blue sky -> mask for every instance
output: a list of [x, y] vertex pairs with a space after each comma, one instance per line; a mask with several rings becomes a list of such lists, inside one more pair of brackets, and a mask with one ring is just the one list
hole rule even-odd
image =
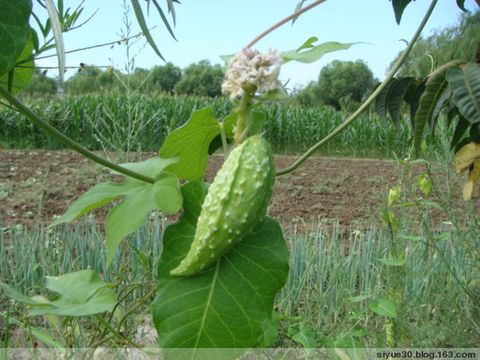
[[[398, 52], [406, 46], [400, 39], [410, 40], [430, 3], [426, 0], [413, 1], [406, 9], [400, 25], [396, 24], [390, 0], [330, 0], [301, 16], [293, 26], [289, 22], [254, 46], [260, 50], [275, 48], [282, 51], [296, 48], [312, 35], [318, 37], [319, 41], [362, 42], [370, 43], [356, 45], [350, 49], [329, 54], [314, 64], [289, 63], [282, 68], [281, 81], [289, 80], [290, 87], [304, 85], [318, 77], [321, 67], [334, 60], [364, 60], [379, 79], [383, 79], [387, 68]], [[248, 0], [238, 1], [216, 0], [181, 0], [182, 5], [177, 5], [177, 22], [175, 31], [178, 41], [174, 41], [164, 28], [157, 14], [153, 10], [147, 20], [150, 27], [157, 25], [152, 34], [166, 60], [183, 67], [203, 59], [208, 59], [213, 63], [222, 63], [218, 55], [236, 52], [258, 34], [293, 11], [298, 0]], [[119, 39], [125, 30], [122, 20], [125, 12], [121, 0], [85, 0], [83, 20], [98, 9], [94, 18], [81, 28], [65, 34], [66, 51]], [[112, 66], [124, 70], [127, 58], [125, 46], [113, 46], [67, 55], [67, 66], [77, 66], [80, 62], [102, 66]], [[423, 34], [427, 37], [433, 30], [456, 24], [461, 13], [454, 0], [440, 0]], [[148, 47], [143, 39], [130, 46], [130, 52], [137, 67], [149, 68], [165, 63]], [[131, 35], [140, 32], [132, 9], [128, 14], [132, 22]], [[56, 66], [56, 58], [37, 61], [39, 66]], [[465, 5], [470, 11], [479, 8], [473, 0], [466, 0]], [[65, 0], [65, 6], [74, 7], [79, 1]], [[45, 18], [47, 12], [35, 5], [38, 14]], [[69, 70], [65, 76], [73, 75], [76, 70]]]

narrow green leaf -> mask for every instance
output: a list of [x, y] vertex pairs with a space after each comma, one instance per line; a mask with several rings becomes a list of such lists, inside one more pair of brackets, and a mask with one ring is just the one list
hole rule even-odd
[[179, 182], [176, 176], [168, 174], [162, 174], [153, 185], [144, 183], [139, 186], [132, 187], [126, 194], [122, 202], [110, 210], [107, 216], [105, 226], [106, 231], [107, 265], [109, 265], [113, 259], [116, 250], [122, 239], [128, 235], [138, 230], [145, 220], [151, 210], [158, 209], [168, 214], [173, 214], [179, 211], [182, 206], [182, 197]]
[[407, 235], [399, 235], [398, 234], [399, 238], [409, 241], [417, 242], [419, 241], [423, 241], [425, 238], [423, 236]]
[[163, 11], [160, 6], [157, 2], [156, 0], [152, 0], [153, 3], [157, 10], [157, 11], [161, 18], [165, 26], [172, 37], [176, 40], [177, 40], [171, 27]]
[[332, 52], [336, 51], [349, 49], [352, 45], [360, 44], [359, 42], [353, 43], [327, 42], [314, 46], [312, 42], [308, 41], [312, 39], [311, 37], [306, 43], [309, 42], [309, 46], [307, 49], [300, 47], [299, 52], [297, 49], [284, 52], [281, 53], [284, 63], [291, 61], [297, 61], [303, 63], [312, 63], [318, 60], [326, 54]]
[[165, 231], [163, 252], [158, 271], [159, 283], [159, 290], [152, 306], [153, 319], [159, 335], [158, 340], [161, 348], [238, 348], [253, 347], [265, 341], [264, 335], [266, 331], [271, 332], [273, 307], [275, 295], [285, 282], [288, 272], [288, 251], [279, 226], [277, 222], [269, 218], [260, 223], [253, 232], [220, 259], [218, 263], [197, 276], [187, 277], [177, 277], [170, 275], [170, 270], [176, 267], [186, 254], [193, 239], [197, 219], [205, 193], [205, 186], [198, 182], [190, 182], [182, 188], [185, 204], [185, 211], [178, 223], [170, 226]]
[[437, 120], [432, 118], [436, 107], [447, 85], [446, 75], [448, 70], [459, 63], [456, 61], [452, 61], [440, 67], [434, 72], [430, 76], [425, 85], [425, 90], [421, 96], [419, 106], [414, 119], [414, 151], [417, 156], [419, 155], [425, 126], [428, 123]]
[[460, 142], [464, 135], [467, 129], [469, 128], [470, 124], [463, 116], [459, 116], [458, 119], [450, 145], [450, 149], [454, 149], [459, 142]]
[[9, 73], [2, 76], [0, 76], [0, 86], [8, 90], [12, 93], [15, 94], [26, 87], [27, 87], [30, 82], [34, 72], [34, 63], [32, 57], [34, 46], [32, 38], [33, 34], [33, 30], [30, 37], [26, 43], [25, 47], [17, 60], [15, 66], [11, 69]]
[[398, 79], [393, 83], [388, 94], [387, 101], [386, 99], [388, 111], [393, 122], [398, 123], [401, 117], [401, 106], [404, 99], [406, 93], [410, 85], [415, 79], [412, 77], [406, 77]]
[[31, 0], [17, 0], [13, 1], [9, 0], [0, 0], [0, 43], [2, 47], [2, 50], [0, 54], [0, 76], [9, 72], [16, 63], [18, 58], [24, 49], [30, 32], [29, 19], [32, 7], [32, 3]]
[[382, 258], [377, 260], [381, 261], [380, 262], [387, 266], [397, 267], [402, 266], [405, 264], [405, 259], [395, 258]]
[[177, 0], [167, 0], [168, 9], [172, 16], [174, 27], [176, 24], [176, 15], [175, 8], [173, 3], [181, 3]]
[[473, 63], [469, 63], [464, 68], [457, 67], [453, 67], [448, 70], [447, 76], [448, 84], [452, 92], [452, 99], [457, 107], [461, 115], [472, 124], [480, 122], [480, 65]]
[[170, 133], [163, 144], [159, 152], [160, 156], [166, 158], [177, 157], [179, 162], [168, 168], [171, 172], [175, 173], [178, 177], [189, 180], [198, 180], [203, 179], [208, 159], [208, 152], [210, 144], [215, 137], [220, 134], [220, 128], [212, 108], [208, 107], [193, 112], [190, 118], [186, 124]]
[[348, 302], [349, 301], [353, 303], [358, 303], [363, 301], [371, 297], [369, 296], [371, 295], [358, 295], [356, 296], [355, 296], [348, 298]]
[[464, 4], [465, 2], [465, 0], [456, 0], [457, 5], [462, 11], [467, 12], [469, 11], [465, 8]]
[[397, 318], [397, 308], [395, 304], [395, 303], [390, 300], [386, 299], [381, 299], [369, 305], [370, 310], [381, 316], [387, 317], [390, 318]]
[[[303, 6], [303, 4], [308, 0], [302, 0], [298, 3], [297, 4], [295, 8], [295, 12], [297, 12], [301, 10]], [[292, 20], [292, 25], [294, 24], [299, 17], [299, 15], [295, 17]]]
[[139, 3], [138, 0], [131, 0], [132, 5], [138, 23], [141, 29], [145, 36], [147, 41], [152, 48], [155, 52], [161, 59], [165, 61], [164, 57], [161, 54], [155, 42], [152, 37], [147, 25], [144, 17], [143, 12]]
[[55, 44], [57, 49], [57, 56], [59, 68], [59, 78], [60, 84], [64, 84], [63, 83], [65, 68], [65, 52], [63, 39], [62, 28], [58, 13], [52, 0], [45, 0], [45, 4], [48, 12], [55, 40]]
[[397, 24], [400, 24], [402, 16], [404, 11], [407, 6], [412, 0], [392, 0], [392, 4], [394, 11]]

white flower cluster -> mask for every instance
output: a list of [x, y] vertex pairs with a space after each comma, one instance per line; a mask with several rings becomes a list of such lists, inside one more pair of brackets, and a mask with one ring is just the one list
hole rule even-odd
[[280, 56], [276, 50], [271, 50], [265, 54], [260, 53], [259, 51], [248, 48], [244, 48], [233, 58], [228, 69], [224, 83], [222, 85], [222, 91], [225, 95], [229, 95], [231, 99], [234, 99], [243, 96], [245, 88], [250, 88], [254, 86], [256, 91], [261, 93], [278, 88], [278, 77], [282, 60]]

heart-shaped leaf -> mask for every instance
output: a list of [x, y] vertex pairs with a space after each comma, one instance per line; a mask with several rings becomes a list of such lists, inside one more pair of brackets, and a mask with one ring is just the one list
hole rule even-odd
[[268, 217], [256, 227], [253, 232], [240, 242], [214, 265], [198, 275], [191, 277], [177, 277], [170, 275], [170, 271], [177, 266], [188, 251], [194, 235], [196, 223], [206, 191], [204, 185], [199, 182], [192, 182], [182, 188], [185, 211], [179, 222], [168, 227], [165, 232], [163, 253], [159, 268], [159, 290], [152, 306], [153, 319], [159, 335], [158, 341], [162, 348], [240, 348], [260, 346], [264, 345], [264, 333], [272, 331], [272, 314], [275, 295], [284, 284], [288, 274], [288, 252], [279, 224]]
[[22, 89], [28, 86], [33, 75], [34, 69], [34, 64], [32, 56], [34, 46], [33, 42], [31, 38], [29, 38], [25, 45], [24, 49], [18, 58], [14, 67], [7, 73], [0, 77], [0, 86], [5, 88], [10, 92], [14, 94], [18, 93]]
[[9, 0], [0, 0], [0, 43], [2, 47], [2, 51], [0, 54], [0, 76], [9, 72], [17, 61], [18, 58], [24, 49], [30, 32], [30, 28], [28, 23], [32, 7], [32, 3], [31, 0], [17, 0], [13, 1]]

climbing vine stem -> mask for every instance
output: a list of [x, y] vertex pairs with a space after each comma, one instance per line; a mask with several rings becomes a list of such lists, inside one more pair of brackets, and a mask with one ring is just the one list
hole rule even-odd
[[97, 163], [124, 175], [134, 178], [141, 181], [154, 184], [155, 180], [154, 179], [139, 173], [132, 171], [98, 156], [71, 139], [61, 132], [46, 122], [34, 113], [26, 106], [14, 96], [2, 87], [0, 87], [0, 96], [4, 97], [16, 110], [24, 115], [33, 123], [38, 126], [48, 134], [54, 137], [85, 157]]
[[335, 137], [351, 124], [356, 118], [365, 111], [388, 84], [400, 68], [409, 54], [420, 35], [423, 29], [431, 15], [436, 5], [438, 0], [432, 0], [432, 1], [423, 19], [408, 45], [400, 57], [394, 65], [383, 81], [360, 107], [353, 113], [340, 125], [324, 138], [314, 145], [288, 167], [277, 171], [276, 175], [278, 176], [287, 174], [293, 171], [306, 161], [316, 150], [327, 143]]
[[311, 4], [300, 9], [295, 11], [295, 12], [278, 22], [273, 25], [266, 30], [261, 33], [248, 43], [244, 48], [250, 48], [264, 37], [278, 28], [282, 26], [291, 20], [295, 19], [302, 14], [310, 10], [326, 1], [327, 0], [317, 0]]

